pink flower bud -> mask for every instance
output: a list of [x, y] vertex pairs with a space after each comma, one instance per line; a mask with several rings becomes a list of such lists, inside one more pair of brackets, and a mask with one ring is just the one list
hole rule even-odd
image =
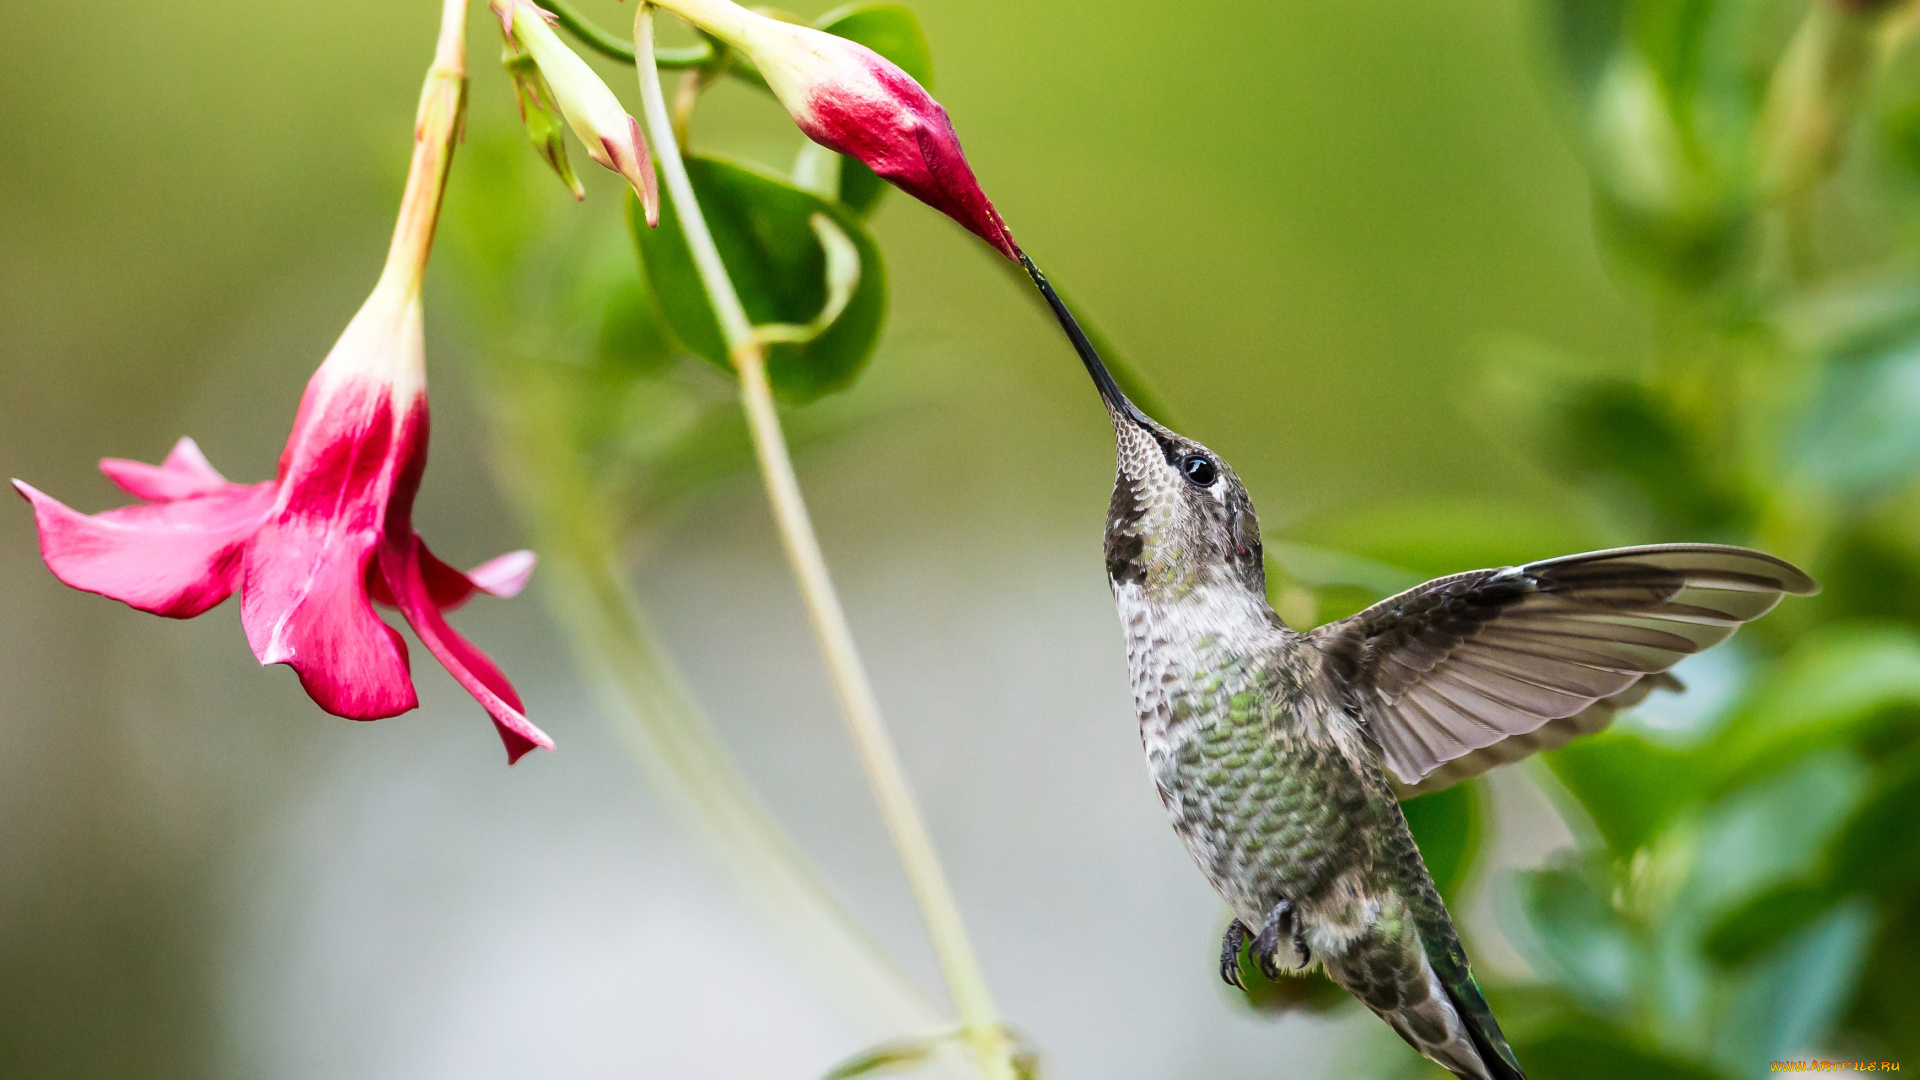
[[657, 6], [670, 10], [737, 50], [753, 63], [802, 131], [817, 143], [858, 160], [912, 196], [945, 213], [1016, 261], [1019, 248], [976, 180], [945, 110], [905, 71], [865, 46], [815, 29], [766, 17], [726, 0], [657, 0]]

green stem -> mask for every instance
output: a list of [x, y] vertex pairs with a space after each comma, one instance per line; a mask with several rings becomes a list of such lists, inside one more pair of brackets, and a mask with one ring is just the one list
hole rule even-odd
[[[604, 30], [583, 15], [567, 0], [540, 0], [541, 5], [555, 15], [558, 23], [591, 49], [624, 64], [634, 64], [637, 58], [634, 48], [625, 40]], [[699, 67], [713, 59], [714, 49], [710, 43], [704, 41], [692, 46], [655, 49], [657, 67], [667, 69], [683, 69]]]
[[617, 696], [616, 730], [655, 789], [738, 892], [753, 899], [810, 971], [821, 973], [836, 998], [878, 1038], [908, 1031], [931, 1034], [949, 1023], [892, 964], [833, 899], [747, 785], [658, 644], [656, 636], [620, 574], [612, 535], [578, 499], [569, 507], [547, 499], [552, 511], [542, 515], [549, 586], [546, 593], [557, 617], [600, 682]]
[[678, 146], [653, 56], [653, 30], [650, 6], [642, 1], [636, 14], [635, 37], [644, 110], [662, 178], [738, 373], [752, 439], [783, 545], [800, 589], [852, 737], [920, 908], [964, 1029], [983, 1074], [991, 1080], [1014, 1080], [1014, 1049], [1001, 1024], [934, 845], [914, 799], [831, 580], [795, 475], [767, 376], [765, 344], [756, 335], [702, 215]]

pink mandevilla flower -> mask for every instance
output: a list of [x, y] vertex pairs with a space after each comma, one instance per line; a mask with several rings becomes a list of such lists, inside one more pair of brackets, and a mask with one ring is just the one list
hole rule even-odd
[[948, 215], [1017, 262], [1018, 246], [976, 180], [945, 110], [905, 71], [867, 47], [823, 31], [769, 18], [725, 0], [659, 0], [658, 5], [672, 11], [735, 48], [751, 60], [799, 127], [811, 140], [858, 160], [912, 196]]
[[182, 439], [161, 466], [106, 458], [101, 471], [142, 503], [84, 516], [18, 479], [14, 486], [33, 504], [44, 561], [62, 582], [154, 614], [183, 619], [202, 614], [240, 589], [242, 626], [261, 664], [287, 663], [315, 702], [331, 713], [359, 721], [391, 717], [417, 706], [405, 642], [374, 612], [373, 601], [397, 607], [423, 644], [491, 714], [512, 760], [553, 741], [524, 717], [522, 701], [494, 663], [449, 626], [442, 614], [480, 591], [507, 597], [519, 592], [534, 568], [532, 552], [513, 552], [463, 575], [434, 556], [412, 527], [411, 512], [426, 460], [428, 417], [418, 296], [396, 296], [383, 283], [309, 382], [274, 481], [249, 485], [227, 482], [190, 439]]
[[33, 506], [43, 558], [60, 581], [162, 616], [190, 619], [241, 591], [241, 618], [249, 643], [262, 664], [288, 664], [317, 705], [337, 715], [362, 721], [391, 717], [418, 705], [404, 639], [373, 610], [375, 601], [398, 608], [422, 643], [490, 713], [512, 761], [553, 741], [524, 717], [522, 700], [496, 666], [448, 625], [442, 614], [480, 590], [503, 596], [516, 594], [534, 568], [531, 552], [513, 552], [464, 575], [434, 557], [413, 529], [411, 514], [426, 462], [428, 425], [421, 296], [422, 281], [460, 111], [465, 52], [456, 33], [445, 33], [421, 101], [413, 164], [387, 264], [376, 288], [308, 383], [274, 481], [251, 485], [231, 484], [184, 438], [160, 466], [108, 458], [101, 470], [141, 503], [93, 515], [82, 515], [21, 481], [13, 483]]

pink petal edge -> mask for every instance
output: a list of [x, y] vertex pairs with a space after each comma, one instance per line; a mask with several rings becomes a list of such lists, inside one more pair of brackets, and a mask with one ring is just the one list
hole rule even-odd
[[228, 485], [212, 494], [118, 508], [95, 515], [83, 515], [16, 478], [13, 486], [33, 506], [42, 558], [56, 578], [71, 587], [115, 599], [146, 612], [179, 619], [195, 617], [225, 600], [238, 584], [244, 546], [265, 519], [275, 497], [272, 483], [250, 486]]
[[423, 577], [420, 555], [425, 546], [411, 536], [399, 541], [389, 536], [381, 549], [380, 564], [388, 586], [414, 633], [455, 679], [488, 711], [504, 744], [511, 766], [535, 748], [554, 749], [553, 740], [524, 716], [524, 706], [515, 689], [492, 661], [450, 627], [430, 595]]
[[534, 551], [522, 549], [500, 555], [472, 569], [465, 575], [476, 588], [498, 598], [512, 598], [524, 590], [537, 566], [538, 558]]
[[232, 485], [215, 469], [190, 437], [182, 437], [175, 445], [163, 463], [158, 466], [126, 459], [102, 458], [98, 468], [114, 483], [133, 496], [150, 501], [165, 501], [210, 494]]

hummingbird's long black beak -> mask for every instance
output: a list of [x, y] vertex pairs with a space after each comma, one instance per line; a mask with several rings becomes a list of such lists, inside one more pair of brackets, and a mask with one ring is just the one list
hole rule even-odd
[[1020, 250], [1018, 258], [1041, 293], [1078, 354], [1110, 412], [1117, 417], [1123, 417], [1145, 426], [1149, 420], [1122, 392], [1091, 342], [1044, 274], [1024, 252]]

